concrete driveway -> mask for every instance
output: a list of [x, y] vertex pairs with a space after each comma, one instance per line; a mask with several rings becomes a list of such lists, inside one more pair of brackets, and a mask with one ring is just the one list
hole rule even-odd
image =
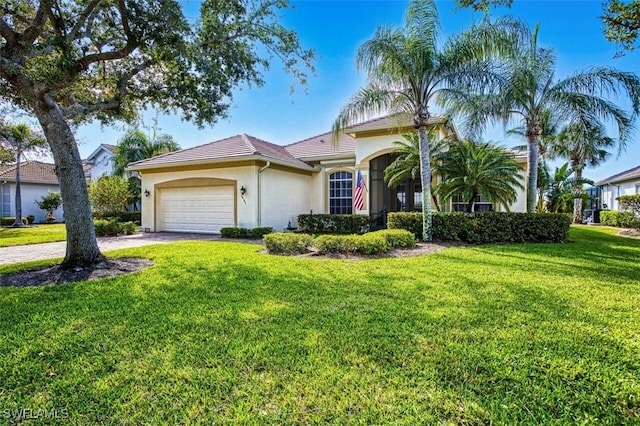
[[[163, 244], [177, 241], [192, 240], [221, 240], [220, 235], [200, 234], [168, 233], [163, 232], [159, 233], [138, 233], [133, 235], [118, 237], [106, 237], [98, 238], [98, 245], [102, 252], [125, 248], [137, 247], [154, 244]], [[55, 258], [64, 258], [66, 251], [66, 242], [57, 242], [7, 247], [0, 248], [0, 264], [7, 264]]]

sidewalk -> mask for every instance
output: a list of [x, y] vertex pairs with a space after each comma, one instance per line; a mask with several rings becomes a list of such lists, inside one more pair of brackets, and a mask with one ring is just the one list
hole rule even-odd
[[[138, 233], [133, 235], [117, 237], [106, 237], [98, 238], [98, 245], [100, 250], [104, 252], [119, 249], [137, 247], [154, 244], [163, 244], [177, 241], [190, 240], [220, 240], [219, 235], [203, 234], [195, 234], [163, 233]], [[66, 251], [66, 242], [57, 242], [5, 247], [0, 248], [0, 264], [7, 264], [55, 258], [64, 258]]]

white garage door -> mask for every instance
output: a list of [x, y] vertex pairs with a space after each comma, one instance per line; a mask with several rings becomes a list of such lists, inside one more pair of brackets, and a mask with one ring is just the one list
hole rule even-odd
[[167, 188], [159, 190], [159, 231], [210, 233], [219, 233], [221, 228], [235, 226], [234, 215], [234, 186], [215, 186], [213, 187], [201, 187]]

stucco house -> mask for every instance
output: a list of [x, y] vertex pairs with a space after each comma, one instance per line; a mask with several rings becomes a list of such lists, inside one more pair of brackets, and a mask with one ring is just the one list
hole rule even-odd
[[113, 170], [115, 150], [116, 152], [116, 146], [108, 144], [102, 144], [91, 153], [83, 162], [86, 180], [96, 180], [105, 175], [111, 175]]
[[[142, 181], [142, 227], [147, 232], [171, 231], [217, 233], [223, 227], [237, 226], [250, 228], [268, 225], [280, 231], [291, 225], [296, 226], [297, 216], [302, 213], [359, 214], [370, 215], [373, 225], [384, 226], [387, 212], [421, 210], [421, 184], [411, 180], [391, 190], [383, 180], [384, 169], [394, 160], [392, 141], [401, 140], [401, 134], [413, 130], [412, 126], [400, 124], [385, 116], [350, 128], [335, 143], [330, 132], [284, 146], [275, 144], [244, 134], [162, 155], [130, 164], [128, 170], [140, 172]], [[434, 117], [431, 124], [441, 138], [457, 132], [451, 123], [442, 117]], [[358, 171], [365, 184], [363, 209], [355, 210], [353, 200]], [[526, 211], [526, 191], [520, 191], [517, 202], [510, 206], [510, 211]], [[505, 210], [505, 206], [494, 205], [478, 199], [477, 210]], [[518, 152], [516, 158], [523, 163], [523, 177], [526, 169], [526, 154]], [[458, 207], [454, 200], [446, 209], [451, 210]]]
[[622, 195], [627, 195], [640, 194], [640, 165], [595, 182], [594, 186], [600, 188], [600, 196], [601, 208], [615, 210], [619, 210], [619, 205], [616, 198]]
[[[26, 161], [21, 163], [20, 171], [22, 210], [22, 216], [35, 215], [35, 223], [40, 223], [45, 222], [45, 218], [46, 212], [38, 208], [34, 201], [39, 200], [50, 192], [56, 192], [60, 191], [59, 182], [55, 172], [55, 165], [53, 164], [36, 161]], [[15, 216], [16, 165], [14, 164], [0, 166], [0, 183], [2, 190], [2, 202], [0, 206], [0, 216], [4, 217]], [[58, 221], [63, 221], [63, 206], [53, 212], [54, 215]]]

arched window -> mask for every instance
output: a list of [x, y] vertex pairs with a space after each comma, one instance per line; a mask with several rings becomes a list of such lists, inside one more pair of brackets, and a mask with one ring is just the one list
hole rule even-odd
[[329, 174], [329, 214], [351, 214], [353, 211], [353, 203], [352, 199], [353, 195], [353, 173], [346, 171], [340, 171]]

